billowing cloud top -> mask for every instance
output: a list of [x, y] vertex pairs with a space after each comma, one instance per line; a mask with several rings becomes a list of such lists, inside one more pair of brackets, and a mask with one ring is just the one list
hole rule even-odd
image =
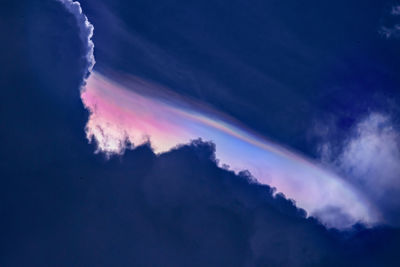
[[94, 44], [92, 40], [94, 28], [92, 24], [91, 24], [86, 16], [82, 11], [80, 3], [76, 1], [70, 0], [56, 0], [62, 3], [69, 12], [76, 18], [79, 29], [79, 35], [85, 50], [85, 56], [87, 65], [86, 66], [87, 71], [84, 76], [83, 85], [85, 84], [86, 80], [89, 76], [92, 71], [95, 64], [94, 49]]

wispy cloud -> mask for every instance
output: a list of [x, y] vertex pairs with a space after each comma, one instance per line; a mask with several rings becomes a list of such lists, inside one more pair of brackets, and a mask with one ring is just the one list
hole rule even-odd
[[398, 6], [396, 6], [392, 7], [392, 9], [391, 14], [394, 15], [400, 15], [400, 5]]
[[358, 123], [353, 130], [353, 132], [346, 142], [339, 156], [333, 159], [331, 154], [334, 148], [329, 144], [324, 144], [322, 150], [322, 156], [325, 160], [331, 158], [329, 163], [337, 169], [354, 184], [361, 189], [373, 200], [383, 213], [383, 217], [390, 223], [400, 225], [400, 215], [398, 211], [400, 207], [400, 201], [398, 197], [400, 194], [400, 134], [396, 129], [389, 116], [378, 113], [371, 113], [370, 115]]
[[384, 36], [389, 39], [390, 38], [399, 38], [400, 36], [400, 24], [397, 24], [392, 27], [382, 27], [380, 33]]
[[[382, 26], [380, 30], [380, 33], [385, 37], [388, 39], [391, 38], [400, 38], [400, 23], [399, 25], [398, 23], [391, 26]], [[391, 15], [394, 16], [399, 16], [400, 14], [400, 5], [396, 6], [393, 6], [391, 10]]]

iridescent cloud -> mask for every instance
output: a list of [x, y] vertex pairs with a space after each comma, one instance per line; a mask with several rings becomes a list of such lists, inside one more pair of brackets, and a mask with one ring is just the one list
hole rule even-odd
[[186, 99], [177, 102], [180, 96], [169, 97], [165, 88], [136, 79], [127, 81], [123, 78], [124, 86], [97, 73], [91, 73], [95, 63], [94, 54], [94, 45], [92, 41], [93, 27], [83, 13], [79, 2], [71, 0], [58, 0], [75, 16], [80, 30], [80, 36], [86, 52], [87, 70], [83, 78], [81, 95], [84, 103], [91, 113], [86, 130], [89, 139], [95, 139], [100, 151], [110, 154], [123, 152], [128, 141], [136, 145], [150, 141], [155, 152], [162, 153], [179, 144], [201, 137], [214, 142], [217, 148], [217, 156], [222, 163], [230, 165], [235, 171], [247, 169], [261, 182], [274, 186], [289, 197], [295, 199], [300, 207], [317, 216], [328, 226], [345, 227], [357, 221], [372, 223], [379, 221], [380, 217], [373, 207], [353, 188], [336, 175], [323, 169], [314, 163], [252, 133], [229, 118]]
[[[249, 170], [258, 181], [275, 187], [286, 196], [295, 200], [298, 206], [305, 209], [309, 214], [318, 216], [320, 220], [328, 226], [341, 227], [346, 227], [358, 221], [372, 224], [378, 222], [380, 218], [379, 214], [369, 202], [353, 187], [335, 174], [306, 158], [253, 133], [230, 118], [192, 101], [178, 96], [173, 96], [169, 90], [158, 85], [135, 78], [121, 77], [110, 79], [94, 71], [87, 81], [87, 85], [81, 96], [84, 103], [91, 113], [87, 126], [87, 135], [90, 140], [95, 140], [98, 144], [98, 149], [106, 153], [123, 153], [127, 140], [136, 146], [150, 141], [155, 153], [161, 153], [169, 150], [179, 144], [186, 143], [194, 139], [200, 138], [216, 143], [216, 155], [222, 164], [228, 164], [233, 171]], [[334, 217], [329, 211], [333, 210], [339, 211]]]

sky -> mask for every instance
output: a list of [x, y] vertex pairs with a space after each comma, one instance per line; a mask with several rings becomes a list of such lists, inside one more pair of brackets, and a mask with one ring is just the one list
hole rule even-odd
[[336, 1], [330, 4], [312, 0], [306, 3], [270, 1], [216, 1], [212, 3], [192, 1], [97, 1], [44, 0], [34, 3], [28, 1], [1, 3], [0, 30], [5, 38], [1, 44], [1, 85], [4, 102], [0, 111], [3, 127], [0, 135], [3, 145], [0, 155], [1, 169], [1, 266], [35, 265], [200, 266], [336, 266], [353, 264], [363, 266], [396, 266], [400, 261], [396, 251], [400, 238], [400, 169], [399, 48], [400, 16], [398, 3], [391, 1]]

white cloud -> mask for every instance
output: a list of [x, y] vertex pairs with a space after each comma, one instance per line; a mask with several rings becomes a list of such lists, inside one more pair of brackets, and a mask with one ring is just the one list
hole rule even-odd
[[80, 38], [84, 46], [86, 51], [85, 56], [87, 64], [86, 69], [87, 67], [87, 72], [84, 76], [83, 83], [83, 87], [86, 83], [86, 81], [89, 76], [90, 75], [95, 64], [94, 51], [94, 44], [92, 40], [94, 28], [92, 24], [91, 24], [86, 16], [83, 12], [80, 4], [78, 1], [68, 0], [56, 0], [62, 3], [67, 10], [74, 16], [77, 22], [80, 32], [79, 31]]
[[[381, 28], [380, 33], [388, 39], [391, 38], [400, 38], [400, 24], [394, 24], [394, 25], [389, 27], [383, 26]], [[393, 6], [391, 11], [391, 15], [394, 16], [399, 16], [400, 14], [400, 5], [398, 6]]]
[[400, 201], [400, 134], [394, 127], [390, 117], [377, 113], [371, 113], [368, 117], [358, 123], [354, 129], [351, 137], [346, 141], [342, 151], [336, 159], [332, 159], [332, 147], [328, 142], [321, 147], [321, 156], [324, 161], [331, 164], [369, 197], [381, 211], [383, 216], [389, 223], [393, 224], [400, 225], [400, 211], [399, 213]]

